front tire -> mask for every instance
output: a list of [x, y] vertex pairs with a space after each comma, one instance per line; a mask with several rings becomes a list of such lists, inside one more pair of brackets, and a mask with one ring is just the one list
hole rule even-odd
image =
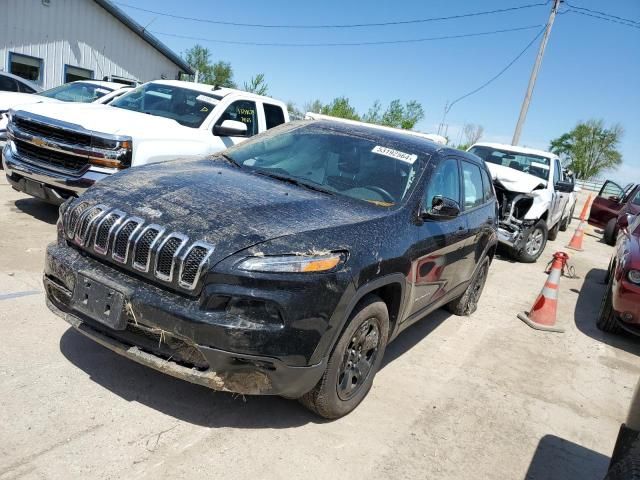
[[612, 293], [613, 283], [613, 275], [609, 274], [608, 279], [607, 288], [601, 302], [600, 310], [596, 324], [597, 328], [604, 332], [617, 334], [621, 332], [622, 328], [618, 325], [613, 308], [612, 301], [613, 291]]
[[371, 387], [382, 360], [387, 343], [389, 331], [389, 317], [386, 305], [380, 298], [374, 295], [367, 295], [351, 315], [346, 327], [329, 358], [326, 370], [317, 385], [309, 392], [302, 396], [299, 400], [305, 407], [322, 417], [329, 419], [335, 419], [350, 413], [365, 398]]
[[485, 257], [471, 281], [464, 294], [455, 300], [447, 304], [447, 309], [452, 313], [459, 316], [469, 316], [477, 310], [477, 305], [483, 290], [488, 274], [490, 262], [489, 258]]
[[617, 237], [617, 218], [611, 218], [607, 223], [604, 230], [603, 239], [605, 243], [611, 246], [615, 245]]
[[523, 263], [535, 263], [545, 249], [548, 236], [548, 228], [544, 220], [540, 220], [529, 233], [524, 246], [520, 252], [516, 255], [516, 259]]

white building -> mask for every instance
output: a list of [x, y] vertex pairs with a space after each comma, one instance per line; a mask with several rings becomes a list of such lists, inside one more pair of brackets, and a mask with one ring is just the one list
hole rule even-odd
[[0, 0], [0, 70], [13, 73], [33, 81], [46, 89], [71, 81], [82, 79], [111, 79], [129, 82], [144, 82], [156, 79], [177, 79], [181, 73], [193, 73], [188, 64], [121, 10], [108, 0]]

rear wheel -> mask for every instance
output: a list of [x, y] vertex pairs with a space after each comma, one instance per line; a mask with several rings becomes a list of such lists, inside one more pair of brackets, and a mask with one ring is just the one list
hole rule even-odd
[[626, 453], [608, 472], [604, 480], [640, 480], [640, 441]]
[[571, 209], [567, 217], [563, 219], [560, 223], [560, 225], [559, 230], [565, 232], [570, 224], [573, 217], [575, 206], [575, 204]]
[[622, 329], [618, 324], [615, 317], [615, 313], [613, 309], [612, 302], [613, 275], [609, 274], [608, 279], [607, 288], [602, 299], [598, 319], [595, 325], [602, 331], [610, 333], [620, 333]]
[[604, 230], [603, 239], [605, 243], [612, 246], [615, 245], [617, 237], [617, 218], [611, 218], [607, 223]]
[[548, 240], [554, 241], [557, 238], [560, 228], [561, 221], [560, 221], [556, 223], [556, 224], [548, 233]]
[[524, 263], [533, 263], [539, 258], [545, 248], [548, 236], [548, 229], [545, 220], [540, 220], [531, 230], [526, 238], [525, 245], [515, 258]]
[[490, 261], [487, 256], [482, 262], [477, 271], [463, 295], [457, 299], [447, 304], [447, 309], [453, 314], [461, 316], [466, 316], [470, 315], [476, 311], [478, 302], [482, 293], [488, 274]]
[[352, 411], [365, 397], [369, 391], [382, 360], [387, 342], [389, 327], [389, 317], [386, 305], [378, 296], [370, 295], [363, 300], [352, 314], [330, 357], [324, 374], [314, 389], [302, 396], [299, 400], [304, 406], [324, 418], [333, 419], [341, 417]]

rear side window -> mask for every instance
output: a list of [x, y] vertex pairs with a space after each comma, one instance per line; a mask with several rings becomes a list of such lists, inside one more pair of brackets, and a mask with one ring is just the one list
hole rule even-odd
[[640, 188], [639, 188], [631, 203], [635, 205], [640, 206]]
[[470, 209], [483, 204], [484, 202], [483, 195], [483, 185], [480, 167], [474, 164], [464, 161], [462, 163], [462, 170], [464, 190], [464, 209]]
[[284, 114], [282, 108], [278, 106], [264, 103], [264, 107], [266, 123], [266, 128], [269, 129], [279, 125], [285, 123]]
[[453, 200], [460, 203], [460, 177], [458, 163], [457, 159], [445, 159], [438, 167], [430, 179], [426, 189], [423, 201], [423, 205], [427, 208], [431, 207], [433, 198], [439, 195]]
[[23, 83], [18, 82], [18, 85], [20, 92], [25, 93], [30, 93], [28, 94], [36, 93], [36, 90]]
[[486, 170], [481, 168], [481, 171], [483, 187], [484, 201], [486, 202], [494, 198], [494, 193], [491, 180]]

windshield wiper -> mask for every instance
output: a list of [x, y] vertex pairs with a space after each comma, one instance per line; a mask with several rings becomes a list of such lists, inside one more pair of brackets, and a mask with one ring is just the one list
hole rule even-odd
[[321, 186], [303, 182], [293, 177], [278, 174], [269, 172], [268, 171], [255, 169], [254, 171], [258, 174], [279, 180], [288, 183], [305, 188], [311, 190], [316, 191], [330, 195], [335, 195], [335, 192], [321, 187]]
[[227, 154], [223, 153], [220, 153], [220, 156], [226, 160], [233, 165], [239, 168], [242, 168], [242, 165], [239, 163], [237, 161]]

